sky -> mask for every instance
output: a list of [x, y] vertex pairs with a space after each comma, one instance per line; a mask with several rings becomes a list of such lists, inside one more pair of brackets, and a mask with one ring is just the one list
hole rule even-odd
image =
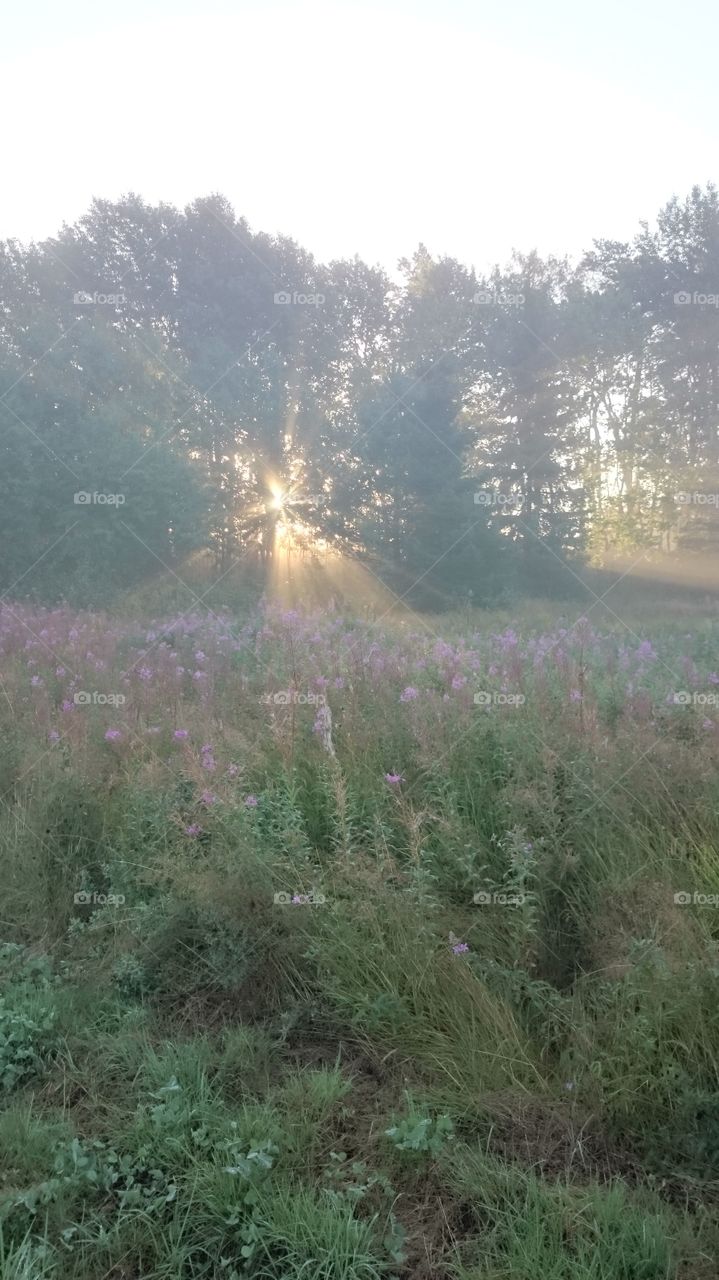
[[575, 257], [597, 238], [628, 239], [670, 199], [719, 177], [719, 79], [715, 71], [719, 8], [710, 0], [526, 0], [383, 0], [382, 4], [316, 0], [120, 0], [113, 4], [84, 0], [28, 0], [5, 14], [0, 65], [0, 108], [4, 122], [0, 237], [43, 238], [80, 216], [95, 195], [113, 199], [129, 191], [182, 206], [199, 196], [222, 191], [255, 230], [291, 235], [321, 260], [358, 255], [392, 270], [422, 242], [434, 255], [449, 254], [483, 271], [508, 260], [514, 249]]

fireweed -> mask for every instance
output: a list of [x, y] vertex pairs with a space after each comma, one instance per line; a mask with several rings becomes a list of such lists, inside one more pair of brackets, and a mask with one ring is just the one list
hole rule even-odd
[[[719, 678], [711, 618], [673, 626], [600, 629], [589, 617], [542, 627], [472, 616], [375, 624], [332, 610], [319, 614], [264, 606], [245, 621], [199, 610], [146, 623], [20, 604], [0, 607], [0, 848], [5, 936], [11, 945], [0, 1010], [9, 1108], [0, 1110], [0, 1149], [7, 1150], [0, 1249], [30, 1249], [33, 1275], [45, 1248], [56, 1280], [113, 1272], [213, 1275], [218, 1257], [228, 1271], [298, 1276], [310, 1257], [333, 1257], [344, 1280], [369, 1280], [423, 1265], [429, 1203], [451, 1207], [452, 1249], [446, 1247], [444, 1206], [431, 1256], [433, 1274], [569, 1274], [607, 1280], [625, 1272], [659, 1280], [719, 1251], [711, 1220], [651, 1199], [665, 1180], [695, 1199], [719, 1158], [717, 967], [719, 848]], [[463, 1140], [409, 1153], [375, 1141], [393, 1123], [426, 1129], [447, 1115]], [[544, 1183], [533, 1143], [541, 1129], [567, 1136], [564, 1181]], [[626, 1192], [586, 1181], [632, 1167]], [[296, 908], [311, 896], [321, 910], [277, 910], [289, 889]], [[317, 699], [274, 701], [277, 689], [311, 691]], [[36, 970], [47, 952], [59, 977]], [[498, 1165], [504, 1142], [519, 1158]], [[641, 1204], [631, 1187], [648, 1174]]]

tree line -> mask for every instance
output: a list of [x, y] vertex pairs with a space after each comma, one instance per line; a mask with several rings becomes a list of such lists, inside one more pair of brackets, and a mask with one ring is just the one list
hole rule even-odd
[[280, 544], [313, 556], [335, 550], [363, 561], [396, 588], [433, 591], [442, 599], [490, 600], [509, 587], [559, 589], [565, 566], [649, 549], [666, 556], [715, 550], [719, 543], [719, 202], [713, 186], [671, 200], [630, 242], [597, 241], [578, 263], [521, 253], [483, 277], [451, 257], [435, 258], [422, 245], [392, 275], [357, 258], [321, 264], [293, 240], [253, 231], [221, 195], [197, 200], [183, 211], [131, 195], [115, 202], [97, 200], [80, 220], [39, 244], [0, 243], [0, 528], [3, 546], [0, 586], [4, 592], [99, 602], [205, 548], [223, 571], [247, 558], [270, 561]]

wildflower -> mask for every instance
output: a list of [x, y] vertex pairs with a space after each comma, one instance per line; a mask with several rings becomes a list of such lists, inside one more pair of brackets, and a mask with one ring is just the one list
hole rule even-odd
[[122, 739], [122, 734], [120, 730], [115, 728], [109, 728], [104, 735], [106, 741], [113, 742], [118, 741]]
[[461, 941], [456, 943], [452, 947], [452, 953], [457, 954], [465, 953], [469, 951], [469, 947], [467, 943]]
[[204, 662], [206, 659], [206, 655], [202, 650], [198, 650], [194, 655], [195, 659], [198, 663]]
[[69, 712], [74, 710], [75, 705], [71, 700], [66, 699], [61, 703], [61, 708], [63, 712]]
[[237, 776], [239, 772], [238, 766], [234, 764], [230, 764], [227, 769], [227, 777], [233, 778]]
[[45, 684], [41, 677], [37, 675], [33, 675], [31, 679], [31, 685], [34, 687], [41, 687]]
[[583, 696], [581, 692], [577, 689], [573, 689], [570, 693], [570, 701], [577, 703], [583, 701]]
[[418, 689], [412, 686], [407, 686], [401, 694], [399, 700], [400, 702], [404, 703], [412, 701], [417, 699], [419, 695]]
[[200, 798], [201, 802], [207, 806], [210, 806], [218, 802], [218, 797], [208, 790], [204, 790], [201, 794]]
[[398, 774], [394, 773], [386, 773], [384, 776], [386, 782], [390, 785], [397, 785], [404, 780], [402, 776]]
[[455, 655], [454, 649], [451, 645], [444, 641], [438, 640], [434, 646], [432, 652], [434, 659], [438, 662], [454, 659]]
[[258, 799], [256, 795], [250, 794], [245, 797], [244, 803], [246, 807], [252, 808], [257, 807], [258, 803]]
[[451, 682], [451, 686], [453, 690], [458, 690], [462, 688], [467, 682], [466, 677], [458, 674], [453, 677]]
[[48, 732], [48, 740], [54, 744], [60, 740], [60, 734], [57, 730], [53, 729]]
[[188, 739], [189, 735], [188, 731], [184, 729], [175, 729], [173, 734], [173, 738], [177, 741], [183, 741]]
[[503, 635], [496, 637], [500, 645], [501, 651], [506, 651], [517, 646], [519, 641], [518, 635], [514, 629], [509, 627]]
[[184, 826], [184, 832], [187, 836], [196, 837], [202, 833], [202, 827], [197, 823], [192, 823]]
[[66, 670], [63, 666], [58, 666], [55, 671], [56, 676], [59, 678], [63, 678], [66, 674]]

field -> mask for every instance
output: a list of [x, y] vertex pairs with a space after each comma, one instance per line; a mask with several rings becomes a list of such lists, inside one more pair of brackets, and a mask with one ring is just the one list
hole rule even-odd
[[0, 1272], [5, 1280], [575, 1280], [714, 1280], [719, 1249], [719, 655], [716, 608], [663, 603], [661, 623], [649, 610], [621, 622], [610, 611], [528, 607], [508, 613], [382, 618], [268, 605], [115, 616], [6, 604], [0, 611], [0, 975]]

